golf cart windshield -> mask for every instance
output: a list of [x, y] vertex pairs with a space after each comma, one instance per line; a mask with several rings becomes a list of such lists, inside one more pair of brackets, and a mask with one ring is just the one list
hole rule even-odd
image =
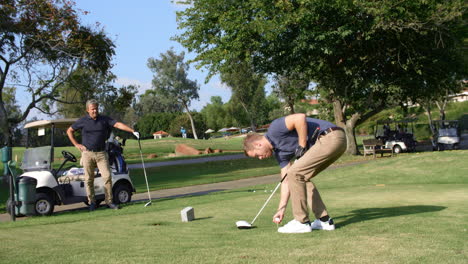
[[457, 129], [455, 128], [446, 128], [444, 129], [439, 129], [439, 137], [456, 137], [458, 136]]
[[21, 168], [24, 171], [32, 171], [47, 170], [51, 170], [51, 163], [50, 159], [51, 155], [51, 146], [43, 146], [45, 147], [40, 147], [28, 149], [25, 150]]

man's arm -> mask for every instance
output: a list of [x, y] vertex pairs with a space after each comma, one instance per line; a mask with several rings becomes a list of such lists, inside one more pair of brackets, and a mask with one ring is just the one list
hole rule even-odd
[[68, 137], [72, 144], [82, 152], [86, 150], [86, 147], [83, 145], [78, 143], [74, 135], [75, 130], [70, 126], [67, 130], [67, 133]]
[[136, 131], [128, 126], [121, 122], [116, 122], [114, 125], [115, 128], [131, 133], [138, 139], [140, 139], [140, 133]]
[[306, 119], [306, 115], [302, 113], [297, 113], [299, 114], [293, 114], [285, 117], [285, 121], [287, 129], [291, 131], [295, 129], [297, 131], [298, 137], [298, 144], [304, 149], [307, 145], [307, 128], [308, 130]]
[[135, 132], [136, 131], [125, 124], [121, 122], [116, 122], [114, 126], [115, 128], [131, 133]]
[[278, 207], [277, 213], [273, 216], [273, 222], [278, 223], [280, 223], [283, 219], [290, 195], [288, 184], [288, 178], [286, 177], [288, 169], [289, 169], [291, 164], [288, 164], [288, 165], [282, 168], [281, 171], [281, 178], [284, 179], [281, 185], [281, 189], [280, 200]]

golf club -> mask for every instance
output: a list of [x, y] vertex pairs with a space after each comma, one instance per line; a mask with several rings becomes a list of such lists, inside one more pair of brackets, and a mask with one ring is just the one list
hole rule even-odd
[[254, 218], [251, 223], [250, 223], [246, 221], [242, 220], [236, 222], [236, 225], [238, 229], [248, 229], [252, 228], [254, 223], [257, 218], [261, 213], [277, 190], [281, 185], [281, 184], [286, 177], [287, 175], [286, 176], [282, 178], [275, 188], [272, 193], [261, 208], [257, 215]]
[[146, 207], [152, 204], [152, 202], [149, 187], [145, 166], [143, 158], [142, 150], [141, 145], [139, 137], [138, 140], [139, 148], [142, 164], [145, 178], [147, 189], [148, 195], [148, 199], [149, 201], [143, 206]]

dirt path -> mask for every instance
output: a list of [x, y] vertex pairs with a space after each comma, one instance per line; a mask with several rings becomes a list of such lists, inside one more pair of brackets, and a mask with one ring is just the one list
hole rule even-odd
[[[151, 162], [145, 163], [145, 168], [157, 167], [164, 166], [193, 164], [200, 163], [215, 161], [233, 160], [247, 158], [244, 154], [233, 154], [229, 155], [205, 157], [190, 159], [175, 160], [169, 161], [155, 162]], [[142, 163], [137, 163], [139, 164], [130, 164], [127, 166], [129, 169], [142, 168]]]

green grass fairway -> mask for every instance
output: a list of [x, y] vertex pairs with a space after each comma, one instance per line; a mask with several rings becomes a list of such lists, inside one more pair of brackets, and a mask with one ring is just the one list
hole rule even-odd
[[[0, 222], [0, 263], [229, 263], [438, 263], [468, 263], [468, 161], [468, 150], [398, 155], [394, 158], [382, 158], [368, 163], [325, 171], [314, 180], [337, 225], [337, 231], [316, 231], [306, 234], [279, 234], [271, 220], [279, 198], [277, 193], [255, 223], [256, 228], [248, 230], [238, 230], [234, 223], [239, 220], [251, 221], [270, 194], [276, 184], [258, 186], [191, 197], [157, 200], [149, 207], [143, 207], [144, 202], [128, 205], [118, 211], [99, 209], [95, 212], [79, 211], [56, 214], [50, 217], [37, 217], [15, 222]], [[180, 211], [188, 205], [195, 209], [196, 220], [188, 223], [181, 222]], [[290, 207], [286, 219], [291, 220]]]

